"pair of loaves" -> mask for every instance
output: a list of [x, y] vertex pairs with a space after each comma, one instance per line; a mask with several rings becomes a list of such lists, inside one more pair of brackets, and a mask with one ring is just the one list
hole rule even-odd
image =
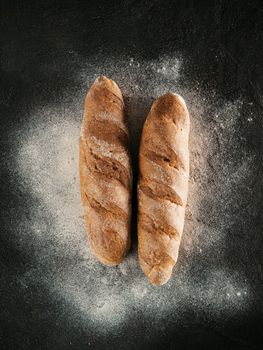
[[[167, 282], [172, 274], [172, 270], [177, 260], [183, 228], [188, 189], [189, 165], [188, 139], [190, 122], [188, 112], [184, 100], [178, 95], [169, 93], [157, 99], [153, 104], [144, 125], [141, 138], [139, 157], [138, 203], [138, 248], [140, 264], [144, 272], [152, 284], [161, 285]], [[109, 265], [119, 264], [125, 257], [130, 247], [131, 241], [130, 235], [132, 180], [132, 169], [129, 148], [129, 133], [125, 122], [124, 103], [121, 91], [114, 81], [103, 76], [96, 79], [86, 96], [84, 115], [80, 139], [80, 177], [81, 193], [87, 227], [89, 245], [94, 255], [103, 263]]]

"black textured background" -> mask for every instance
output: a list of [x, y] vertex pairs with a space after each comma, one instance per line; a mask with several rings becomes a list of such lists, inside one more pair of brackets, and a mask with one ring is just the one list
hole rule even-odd
[[[174, 326], [171, 320], [167, 326], [162, 323], [159, 334], [151, 332], [151, 324], [137, 319], [126, 323], [121, 332], [106, 339], [100, 337], [95, 329], [82, 328], [72, 322], [70, 306], [62, 312], [60, 304], [52, 301], [45, 290], [37, 284], [27, 292], [21, 288], [18, 277], [30, 267], [32, 255], [37, 254], [30, 245], [22, 254], [14, 242], [13, 233], [16, 217], [27, 215], [27, 203], [29, 199], [11, 175], [5, 163], [13, 148], [10, 131], [25, 120], [29, 107], [39, 104], [44, 105], [56, 100], [57, 94], [68, 87], [79, 89], [72, 76], [77, 64], [67, 52], [76, 51], [88, 59], [97, 53], [107, 56], [113, 52], [117, 55], [127, 54], [147, 59], [181, 50], [188, 57], [184, 71], [191, 81], [198, 81], [206, 88], [213, 89], [224, 98], [233, 99], [243, 96], [253, 101], [259, 115], [263, 109], [263, 1], [189, 1], [147, 0], [105, 1], [9, 1], [1, 0], [1, 88], [0, 92], [1, 114], [1, 180], [0, 293], [0, 349], [119, 349], [194, 349], [198, 348], [225, 349], [253, 349], [263, 347], [262, 320], [263, 276], [260, 269], [257, 281], [249, 280], [255, 287], [257, 297], [249, 316], [225, 323], [224, 331], [217, 331], [212, 318], [199, 316], [197, 322], [191, 326]], [[252, 243], [247, 263], [263, 262], [262, 223], [262, 185], [257, 187], [254, 193], [259, 203], [261, 198], [261, 208], [256, 208], [255, 222], [249, 228], [247, 222], [243, 223], [251, 233], [255, 233], [256, 245]], [[262, 119], [258, 119], [255, 127], [246, 132], [249, 147], [257, 155], [259, 172], [262, 182]], [[194, 310], [189, 309], [184, 319], [194, 318]]]

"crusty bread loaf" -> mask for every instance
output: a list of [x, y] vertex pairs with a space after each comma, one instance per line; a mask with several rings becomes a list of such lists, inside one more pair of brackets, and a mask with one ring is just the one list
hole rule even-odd
[[124, 106], [123, 98], [120, 89], [114, 81], [103, 76], [96, 79], [86, 97], [84, 115], [80, 139], [80, 178], [81, 194], [87, 226], [89, 245], [94, 255], [103, 263], [110, 265], [115, 265], [120, 263], [126, 255], [130, 245], [131, 192], [132, 177], [130, 156], [128, 151], [129, 139], [128, 130], [125, 123]]
[[138, 243], [140, 264], [145, 274], [153, 285], [161, 285], [167, 282], [171, 276], [172, 270], [177, 260], [179, 247], [183, 229], [188, 190], [189, 162], [188, 140], [190, 124], [188, 112], [184, 100], [178, 95], [169, 93], [155, 100], [152, 106], [143, 128], [140, 146], [139, 159], [138, 208]]

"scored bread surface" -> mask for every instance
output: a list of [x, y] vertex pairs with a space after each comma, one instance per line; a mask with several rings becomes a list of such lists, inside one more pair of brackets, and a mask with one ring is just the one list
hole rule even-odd
[[153, 285], [162, 285], [168, 281], [178, 257], [178, 253], [184, 225], [185, 208], [187, 203], [189, 168], [189, 160], [188, 141], [190, 124], [189, 115], [184, 100], [178, 95], [169, 93], [160, 97], [154, 102], [145, 122], [142, 132], [139, 155], [139, 168], [140, 172], [138, 186], [138, 246], [140, 263], [143, 271]]
[[89, 245], [94, 255], [104, 264], [113, 265], [119, 264], [125, 256], [130, 246], [131, 189], [132, 177], [129, 149], [129, 134], [125, 123], [124, 104], [120, 89], [114, 81], [103, 76], [97, 78], [87, 94], [85, 101], [84, 114], [80, 138], [80, 156], [79, 160], [81, 197], [86, 221]]

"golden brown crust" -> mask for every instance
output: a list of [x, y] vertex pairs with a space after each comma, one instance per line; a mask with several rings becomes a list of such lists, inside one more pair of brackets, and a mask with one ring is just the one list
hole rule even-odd
[[188, 112], [184, 100], [176, 94], [169, 93], [160, 97], [154, 102], [144, 125], [141, 140], [139, 156], [139, 163], [140, 173], [138, 185], [138, 243], [140, 264], [145, 274], [153, 285], [161, 285], [167, 282], [171, 276], [172, 270], [177, 260], [181, 237], [183, 231], [185, 210], [188, 192], [189, 160], [188, 142], [190, 122]]
[[131, 189], [132, 177], [130, 156], [128, 151], [129, 135], [125, 122], [123, 97], [119, 88], [114, 81], [103, 76], [96, 79], [85, 99], [84, 115], [80, 139], [80, 156], [79, 160], [80, 172], [80, 184], [82, 201], [86, 220], [89, 244], [95, 256], [104, 264], [113, 265], [119, 264], [125, 256], [130, 246]]

